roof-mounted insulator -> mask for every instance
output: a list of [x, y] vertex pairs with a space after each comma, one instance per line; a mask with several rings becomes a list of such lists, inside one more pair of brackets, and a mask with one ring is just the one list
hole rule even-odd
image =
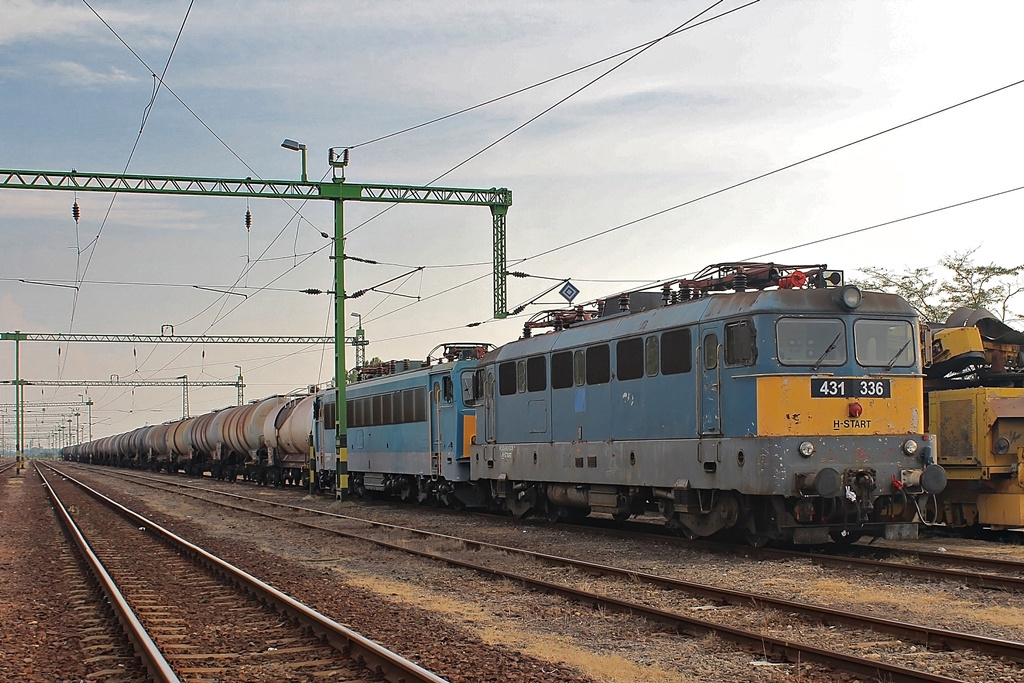
[[81, 213], [80, 207], [76, 199], [73, 205], [72, 210], [72, 215], [74, 220], [76, 224], [80, 221]]

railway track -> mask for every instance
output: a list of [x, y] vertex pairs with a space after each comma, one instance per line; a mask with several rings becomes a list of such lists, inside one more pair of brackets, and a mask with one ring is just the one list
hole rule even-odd
[[[686, 539], [663, 533], [653, 533], [642, 523], [608, 525], [594, 519], [591, 523], [565, 526], [622, 538], [643, 538], [693, 549], [700, 549], [718, 553], [734, 552], [753, 557], [784, 560], [803, 559], [818, 565], [846, 569], [855, 569], [879, 573], [890, 573], [933, 580], [947, 580], [982, 588], [1024, 592], [1024, 562], [1012, 560], [938, 552], [857, 545], [823, 551], [804, 551], [774, 548], [757, 548]], [[952, 569], [928, 566], [924, 561], [964, 567], [966, 569]], [[906, 561], [918, 558], [923, 564], [911, 564]]]
[[351, 631], [68, 476], [51, 468], [60, 475], [49, 480], [40, 472], [57, 509], [112, 604], [136, 651], [153, 680], [172, 682], [195, 677], [230, 677], [234, 680], [263, 680], [270, 677], [312, 681], [330, 677], [334, 680], [359, 681], [379, 680], [442, 683], [443, 679]]
[[[281, 508], [291, 514], [310, 515], [368, 526], [389, 534], [410, 535], [455, 547], [489, 551], [504, 556], [517, 556], [531, 562], [568, 568], [591, 575], [614, 577], [631, 585], [642, 584], [714, 601], [715, 605], [729, 605], [743, 608], [772, 609], [788, 615], [799, 614], [817, 622], [836, 624], [888, 634], [935, 649], [961, 649], [1020, 662], [1024, 661], [1024, 644], [1020, 643], [860, 614], [743, 591], [734, 590], [626, 569], [400, 526], [273, 501], [254, 498], [161, 479], [156, 480], [121, 473], [127, 478], [164, 491], [169, 484], [182, 495], [315, 530], [373, 543], [386, 548], [513, 580], [536, 590], [557, 594], [573, 600], [611, 610], [626, 612], [691, 633], [711, 633], [759, 652], [769, 651], [772, 656], [793, 661], [815, 661], [838, 669], [876, 677], [882, 680], [953, 680], [943, 676], [817, 647], [683, 614], [676, 611], [657, 609], [633, 600], [619, 598], [544, 580], [534, 575], [468, 561], [412, 548], [405, 542], [394, 542], [362, 533], [331, 528], [316, 523], [256, 510], [252, 506]], [[240, 501], [240, 505], [211, 500], [200, 494], [212, 494]], [[197, 493], [183, 492], [179, 489], [191, 489]]]

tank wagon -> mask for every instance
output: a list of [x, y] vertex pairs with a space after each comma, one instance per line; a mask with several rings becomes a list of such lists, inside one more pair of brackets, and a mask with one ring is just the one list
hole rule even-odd
[[[497, 348], [485, 344], [456, 343], [439, 346], [423, 361], [398, 361], [366, 368], [347, 390], [347, 446], [350, 487], [355, 495], [378, 494], [454, 506], [469, 505], [552, 519], [606, 513], [618, 518], [658, 514], [667, 525], [692, 538], [731, 533], [758, 545], [780, 539], [797, 543], [851, 542], [864, 535], [915, 535], [915, 518], [946, 486], [946, 471], [935, 462], [935, 438], [926, 432], [919, 319], [901, 297], [843, 286], [843, 274], [820, 265], [788, 266], [766, 263], [728, 263], [710, 266], [695, 277], [662, 283], [657, 291], [628, 292], [593, 306], [542, 312], [525, 324], [523, 338]], [[297, 402], [291, 412], [302, 412], [301, 429], [285, 429], [282, 406], [274, 419], [276, 441], [265, 435], [265, 448], [280, 477], [297, 472], [303, 433], [321, 489], [335, 484], [336, 392], [330, 389]], [[295, 455], [277, 457], [278, 447]]]
[[171, 472], [184, 471], [192, 476], [207, 471], [219, 479], [235, 480], [238, 476], [264, 484], [308, 483], [315, 395], [275, 396], [185, 419], [136, 429], [130, 432], [63, 449], [63, 458], [78, 461]]

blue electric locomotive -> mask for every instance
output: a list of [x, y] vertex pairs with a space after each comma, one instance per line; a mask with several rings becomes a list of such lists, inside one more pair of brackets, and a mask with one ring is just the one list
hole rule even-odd
[[[803, 544], [853, 540], [864, 534], [916, 534], [913, 521], [924, 499], [943, 490], [946, 473], [933, 462], [934, 438], [924, 433], [917, 313], [900, 297], [841, 286], [842, 274], [819, 266], [801, 268], [737, 262], [710, 267], [696, 278], [666, 284], [661, 292], [638, 292], [605, 302], [602, 311], [551, 311], [528, 325], [523, 338], [483, 356], [475, 385], [481, 387], [477, 435], [469, 475], [492, 503], [517, 515], [573, 516], [598, 511], [620, 518], [654, 512], [691, 538], [732, 529], [757, 544], [782, 538]], [[552, 326], [552, 333], [533, 336], [530, 328]]]
[[483, 343], [450, 343], [435, 348], [424, 361], [395, 361], [359, 369], [359, 380], [347, 387], [348, 465], [352, 492], [359, 496], [369, 491], [394, 495], [404, 500], [456, 506], [479, 503], [475, 488], [468, 485], [470, 444], [476, 430], [476, 416], [471, 404], [477, 361], [494, 346]]

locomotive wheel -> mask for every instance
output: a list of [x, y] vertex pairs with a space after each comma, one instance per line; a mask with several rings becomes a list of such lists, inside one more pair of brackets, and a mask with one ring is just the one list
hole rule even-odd
[[632, 515], [630, 511], [624, 512], [617, 512], [612, 514], [613, 521], [622, 522], [627, 521]]

